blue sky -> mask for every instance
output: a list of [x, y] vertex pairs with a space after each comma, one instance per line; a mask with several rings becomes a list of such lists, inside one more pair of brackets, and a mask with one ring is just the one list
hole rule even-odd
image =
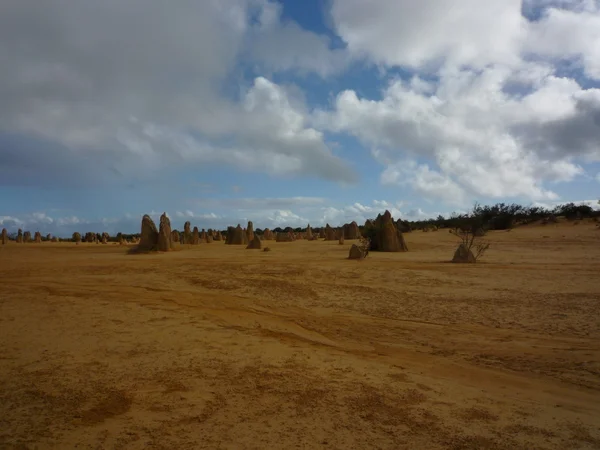
[[168, 3], [158, 0], [73, 0], [67, 9], [62, 1], [6, 0], [0, 24], [0, 226], [63, 235], [78, 231], [136, 232], [143, 214], [168, 212], [176, 229], [188, 220], [201, 228], [220, 228], [252, 220], [257, 227], [338, 225], [353, 220], [361, 222], [389, 208], [396, 217], [416, 219], [470, 209], [473, 203], [515, 202], [548, 205], [570, 201], [596, 201], [600, 194], [600, 6], [599, 0], [434, 0], [342, 0], [314, 1], [239, 0]]

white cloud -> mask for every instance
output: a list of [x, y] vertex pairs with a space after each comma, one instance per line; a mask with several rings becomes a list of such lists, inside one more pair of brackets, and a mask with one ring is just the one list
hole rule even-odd
[[372, 149], [373, 156], [386, 166], [381, 179], [384, 184], [409, 184], [421, 195], [459, 204], [478, 197], [491, 198], [518, 197], [541, 200], [555, 200], [558, 195], [544, 185], [549, 182], [569, 181], [584, 173], [579, 163], [600, 160], [600, 89], [586, 88], [578, 79], [558, 76], [565, 64], [579, 63], [588, 79], [600, 79], [600, 4], [593, 0], [528, 0], [523, 6], [521, 0], [459, 0], [451, 4], [442, 0], [411, 1], [407, 0], [377, 0], [366, 3], [359, 0], [333, 0], [331, 10], [334, 26], [354, 56], [364, 56], [385, 68], [400, 66], [416, 72], [411, 80], [392, 79], [377, 101], [360, 96], [352, 89], [337, 94], [332, 111], [316, 112], [314, 122], [321, 128], [340, 133], [351, 133]]
[[310, 197], [297, 196], [293, 197], [277, 197], [253, 198], [249, 197], [245, 198], [203, 198], [191, 201], [195, 204], [203, 208], [222, 208], [229, 211], [234, 210], [244, 211], [251, 210], [284, 210], [318, 206], [326, 203], [327, 199], [320, 197]]
[[[300, 216], [296, 214], [289, 210], [275, 210], [270, 213], [266, 218], [266, 223], [271, 225], [272, 228], [280, 227], [284, 228], [288, 226], [295, 227], [303, 227], [307, 225], [309, 221], [309, 219]], [[253, 220], [262, 219], [261, 215], [256, 214], [252, 216], [256, 218]]]
[[189, 210], [184, 211], [175, 211], [175, 218], [182, 218], [187, 220], [191, 219], [210, 220], [217, 220], [221, 217], [214, 213], [203, 213], [201, 214], [195, 213]]
[[455, 0], [451, 4], [444, 0], [423, 0], [416, 2], [409, 0], [375, 0], [367, 2], [360, 0], [333, 0], [331, 10], [334, 25], [338, 33], [347, 44], [350, 51], [357, 56], [366, 56], [376, 63], [391, 66], [397, 65], [419, 69], [434, 67], [446, 62], [456, 66], [466, 64], [483, 68], [486, 64], [499, 62], [508, 64], [516, 62], [519, 48], [526, 32], [526, 22], [521, 13], [521, 0]]
[[375, 218], [377, 215], [389, 210], [393, 217], [397, 219], [402, 217], [402, 213], [400, 209], [404, 204], [401, 202], [392, 203], [382, 200], [374, 200], [371, 205], [365, 205], [358, 202], [353, 204], [339, 207], [334, 207], [330, 206], [321, 208], [320, 211], [314, 211], [312, 215], [314, 218], [311, 223], [316, 226], [323, 226], [328, 223], [332, 226], [340, 226], [348, 222], [356, 221], [359, 225], [363, 225], [366, 220]]
[[31, 214], [32, 218], [32, 219], [39, 223], [48, 224], [52, 224], [54, 221], [54, 219], [50, 217], [45, 213], [41, 212], [35, 212]]
[[[524, 45], [524, 50], [535, 54], [557, 59], [574, 59], [580, 61], [587, 77], [600, 80], [600, 3], [593, 1], [582, 2], [564, 2], [556, 7], [552, 7], [545, 10], [540, 20], [530, 23], [528, 35]], [[568, 8], [575, 3], [575, 8]]]
[[410, 185], [416, 192], [429, 199], [441, 199], [445, 204], [463, 206], [467, 203], [467, 197], [464, 189], [455, 182], [448, 176], [437, 171], [430, 169], [427, 164], [418, 164], [413, 161], [402, 161], [395, 164], [388, 165], [381, 175], [381, 182], [386, 185]]
[[324, 35], [320, 35], [304, 29], [294, 22], [281, 20], [283, 6], [279, 3], [263, 2], [262, 12], [259, 17], [258, 24], [252, 28], [246, 42], [250, 59], [260, 61], [265, 64], [267, 69], [282, 71], [296, 71], [302, 73], [313, 72], [325, 77], [340, 72], [349, 62], [349, 56], [345, 50], [341, 49], [331, 50], [331, 43], [328, 37]]
[[[464, 66], [483, 68], [493, 63], [513, 67], [519, 66], [523, 55], [563, 60], [580, 59], [588, 77], [600, 80], [600, 4], [595, 0], [497, 0], [456, 0], [450, 5], [446, 0], [423, 0], [417, 3], [410, 0], [374, 0], [370, 2], [359, 0], [333, 0], [331, 10], [332, 19], [337, 31], [354, 55], [366, 57], [378, 64], [386, 66], [400, 66], [421, 70], [431, 71], [443, 66], [457, 68]], [[528, 20], [536, 14], [535, 20]]]
[[236, 153], [237, 159], [244, 165], [257, 168], [265, 167], [268, 171], [281, 174], [290, 173], [310, 173], [329, 179], [350, 182], [356, 179], [353, 171], [338, 157], [333, 154], [324, 142], [323, 133], [308, 126], [304, 113], [293, 105], [287, 92], [281, 87], [262, 77], [258, 77], [245, 96], [243, 104], [244, 111], [236, 125], [240, 143], [244, 150]]
[[[382, 99], [376, 101], [358, 97], [353, 90], [344, 91], [337, 96], [332, 111], [317, 112], [313, 121], [325, 129], [353, 134], [372, 149], [373, 155], [386, 167], [381, 180], [388, 184], [409, 183], [420, 193], [447, 201], [454, 199], [520, 197], [535, 199], [555, 199], [557, 194], [543, 187], [545, 181], [567, 181], [584, 172], [573, 160], [584, 157], [588, 160], [600, 160], [600, 101], [600, 89], [582, 89], [575, 81], [547, 75], [545, 70], [528, 70], [528, 77], [538, 74], [539, 78], [529, 85], [530, 93], [523, 95], [510, 94], [506, 89], [521, 74], [503, 66], [494, 66], [481, 71], [467, 70], [443, 72], [434, 92], [414, 91], [410, 82], [395, 79], [383, 92]], [[432, 160], [436, 166], [406, 162], [417, 158]]]
[[[0, 181], [8, 185], [65, 183], [106, 185], [114, 178], [132, 180], [171, 175], [179, 169], [210, 165], [223, 166], [287, 177], [307, 175], [345, 183], [356, 181], [356, 172], [338, 154], [338, 145], [328, 143], [326, 131], [355, 135], [384, 167], [380, 182], [387, 185], [409, 185], [417, 195], [461, 206], [476, 198], [517, 197], [547, 202], [557, 200], [555, 182], [567, 182], [583, 174], [583, 163], [600, 160], [600, 89], [594, 89], [600, 79], [600, 6], [596, 0], [460, 0], [450, 3], [444, 0], [330, 0], [331, 24], [348, 47], [341, 49], [326, 36], [304, 29], [282, 15], [282, 5], [272, 0], [245, 0], [189, 2], [174, 7], [158, 0], [94, 1], [64, 2], [60, 0], [5, 0], [0, 17], [0, 67]], [[297, 85], [274, 82], [282, 71], [289, 75], [317, 74], [323, 80], [362, 60], [377, 64], [385, 84], [377, 100], [360, 94], [362, 80], [336, 96], [331, 109], [314, 113]], [[269, 220], [336, 220], [356, 214], [363, 218], [374, 206], [358, 204], [335, 208], [299, 198], [232, 201], [232, 217], [262, 214]], [[229, 220], [226, 213], [202, 203], [203, 212], [179, 211], [182, 216], [211, 220], [206, 211], [217, 211], [219, 220]], [[63, 220], [68, 218], [39, 217], [38, 223]], [[317, 88], [306, 97], [312, 99], [322, 91]], [[342, 153], [351, 157], [351, 146]]]
[[19, 218], [12, 216], [0, 216], [0, 226], [2, 226], [8, 229], [11, 228], [15, 228], [20, 227], [22, 226], [24, 222]]
[[[3, 69], [0, 79], [0, 140], [4, 133], [26, 141], [17, 151], [13, 142], [0, 146], [9, 155], [0, 169], [0, 177], [7, 183], [45, 183], [53, 176], [55, 181], [75, 180], [80, 184], [102, 177], [149, 178], [166, 168], [188, 167], [192, 164], [224, 164], [277, 175], [311, 175], [335, 181], [350, 182], [356, 180], [353, 171], [326, 146], [322, 133], [305, 125], [303, 103], [290, 98], [289, 91], [259, 75], [248, 88], [238, 65], [249, 55], [255, 71], [299, 69], [327, 74], [335, 57], [323, 38], [302, 29], [292, 22], [281, 22], [276, 3], [265, 0], [246, 0], [191, 2], [174, 7], [158, 0], [92, 1], [69, 2], [69, 8], [61, 1], [6, 0], [0, 18], [0, 40], [5, 44], [0, 54], [0, 65]], [[260, 25], [252, 25], [256, 16], [262, 17]], [[288, 59], [274, 58], [285, 53]]]

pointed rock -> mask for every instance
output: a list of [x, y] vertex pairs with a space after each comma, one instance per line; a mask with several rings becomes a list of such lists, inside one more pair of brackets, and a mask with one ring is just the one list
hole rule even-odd
[[248, 221], [247, 229], [246, 231], [248, 242], [251, 242], [254, 238], [254, 230], [253, 223], [252, 221]]
[[343, 228], [344, 238], [347, 239], [351, 240], [355, 240], [360, 238], [360, 233], [359, 228], [356, 222], [354, 221], [352, 222], [344, 225]]
[[383, 215], [379, 214], [374, 222], [368, 220], [365, 224], [365, 229], [364, 233], [365, 237], [369, 238], [371, 243], [371, 250], [375, 251], [390, 252], [403, 252], [408, 250], [401, 231], [397, 229], [389, 211], [386, 211]]
[[452, 260], [453, 263], [475, 263], [476, 261], [475, 257], [471, 250], [464, 244], [461, 243], [456, 250], [454, 256]]
[[250, 242], [246, 248], [247, 249], [256, 249], [260, 250], [262, 247], [262, 243], [258, 235], [259, 234], [255, 234], [253, 239]]
[[192, 244], [192, 238], [191, 225], [189, 221], [186, 221], [184, 225], [183, 238], [182, 242], [185, 244]]
[[228, 227], [227, 237], [226, 244], [231, 245], [248, 245], [247, 235], [239, 223], [238, 226], [234, 228], [235, 227]]
[[358, 245], [354, 244], [353, 244], [350, 249], [349, 254], [349, 259], [364, 259], [365, 255], [365, 253]]
[[165, 212], [160, 218], [158, 238], [157, 245], [157, 250], [164, 252], [172, 250], [172, 233], [170, 221]]
[[312, 230], [310, 224], [308, 224], [306, 232], [306, 239], [308, 240], [312, 240], [313, 238]]
[[328, 241], [336, 240], [336, 233], [334, 229], [328, 224], [326, 224], [325, 231], [325, 240]]
[[151, 251], [156, 250], [157, 246], [158, 236], [158, 232], [155, 224], [149, 215], [144, 215], [142, 219], [141, 226], [140, 240], [137, 249], [140, 251]]

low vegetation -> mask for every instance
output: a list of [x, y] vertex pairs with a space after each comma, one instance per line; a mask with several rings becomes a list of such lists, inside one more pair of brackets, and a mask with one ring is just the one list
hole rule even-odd
[[436, 218], [419, 221], [413, 221], [409, 222], [412, 229], [424, 229], [433, 227], [455, 229], [461, 227], [466, 220], [478, 219], [485, 230], [505, 230], [510, 229], [518, 225], [531, 223], [549, 218], [562, 216], [569, 220], [574, 220], [586, 218], [600, 217], [600, 211], [595, 211], [590, 205], [570, 203], [559, 205], [551, 209], [535, 206], [525, 206], [514, 204], [499, 203], [492, 206], [484, 206], [476, 204], [471, 212], [464, 214], [453, 213], [448, 218], [440, 215]]

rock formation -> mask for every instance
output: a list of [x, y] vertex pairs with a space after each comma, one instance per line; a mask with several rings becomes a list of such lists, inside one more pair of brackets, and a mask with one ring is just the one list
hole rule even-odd
[[6, 228], [4, 228], [2, 229], [1, 240], [2, 244], [5, 245], [8, 243], [8, 237]]
[[325, 240], [327, 241], [336, 240], [336, 233], [334, 229], [328, 224], [326, 224], [325, 230], [324, 235], [325, 233]]
[[319, 231], [319, 235], [317, 236], [321, 239], [325, 239], [326, 237], [325, 231], [324, 228], [321, 228]]
[[389, 211], [385, 211], [383, 215], [379, 214], [374, 222], [368, 221], [365, 224], [365, 229], [364, 233], [365, 237], [369, 238], [371, 243], [371, 250], [375, 251], [390, 252], [403, 252], [408, 250], [401, 231], [397, 229]]
[[295, 235], [291, 232], [281, 232], [276, 234], [276, 242], [293, 242], [295, 239]]
[[474, 254], [472, 252], [465, 244], [461, 243], [456, 250], [454, 256], [452, 260], [453, 263], [475, 263], [476, 261]]
[[23, 243], [23, 234], [22, 229], [19, 228], [16, 240], [17, 243]]
[[250, 242], [246, 248], [247, 249], [256, 249], [260, 250], [262, 248], [262, 244], [258, 234], [255, 234], [253, 238]]
[[366, 255], [364, 251], [358, 245], [354, 244], [353, 244], [350, 249], [349, 254], [349, 259], [364, 259]]
[[254, 238], [254, 232], [253, 223], [252, 221], [248, 221], [247, 229], [246, 231], [248, 242], [251, 242]]
[[142, 219], [141, 226], [141, 235], [140, 240], [138, 244], [137, 250], [142, 251], [153, 251], [157, 249], [158, 236], [158, 232], [155, 224], [152, 219], [148, 215], [144, 215]]
[[354, 240], [359, 239], [360, 237], [360, 233], [359, 228], [356, 222], [354, 221], [352, 222], [344, 225], [343, 228], [343, 234], [345, 239]]
[[192, 244], [192, 238], [191, 225], [189, 221], [186, 221], [184, 225], [183, 238], [182, 240], [183, 244]]
[[307, 228], [306, 233], [305, 235], [307, 240], [312, 240], [313, 238], [312, 230], [310, 224], [308, 224]]
[[226, 245], [230, 245], [233, 238], [233, 234], [235, 233], [235, 227], [231, 226], [228, 226], [227, 229], [225, 236], [225, 243]]
[[47, 240], [45, 241], [52, 241], [52, 236], [51, 234], [47, 234], [45, 239]]
[[207, 243], [208, 241], [208, 236], [205, 230], [206, 229], [202, 229], [199, 239], [200, 243]]
[[190, 243], [193, 245], [199, 245], [200, 241], [200, 237], [198, 227], [194, 227], [192, 234], [191, 241]]
[[179, 243], [180, 239], [180, 235], [178, 231], [177, 230], [173, 230], [171, 234], [172, 234], [171, 238], [173, 243]]
[[266, 240], [273, 240], [274, 236], [273, 237], [273, 232], [268, 228], [266, 228], [263, 233], [263, 239]]
[[221, 241], [224, 239], [219, 231], [215, 231], [214, 235], [213, 237], [214, 241]]
[[343, 232], [340, 236], [338, 242], [339, 240], [339, 245], [343, 245], [344, 243], [344, 237]]
[[40, 232], [38, 231], [36, 231], [34, 235], [34, 242], [37, 243], [41, 243], [42, 241], [42, 237]]
[[31, 234], [29, 231], [25, 231], [23, 235], [23, 241], [26, 243], [30, 243], [32, 241]]
[[172, 233], [170, 221], [165, 212], [160, 218], [158, 237], [157, 244], [157, 250], [164, 252], [172, 250]]
[[247, 235], [239, 224], [236, 228], [232, 227], [228, 227], [227, 235], [226, 244], [233, 245], [248, 245]]

